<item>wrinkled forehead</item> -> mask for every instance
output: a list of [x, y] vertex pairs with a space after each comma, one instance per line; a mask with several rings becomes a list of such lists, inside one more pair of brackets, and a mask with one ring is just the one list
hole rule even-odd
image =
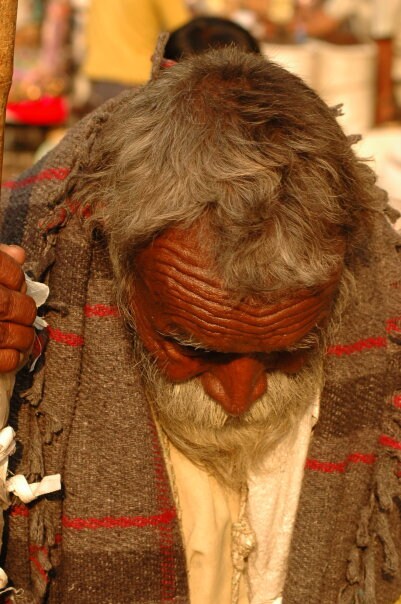
[[[186, 287], [194, 292], [205, 289], [212, 291], [223, 300], [239, 303], [243, 306], [257, 307], [280, 303], [280, 300], [298, 300], [313, 295], [326, 284], [317, 285], [314, 289], [310, 287], [282, 288], [276, 286], [270, 288], [267, 280], [255, 289], [257, 293], [239, 300], [235, 291], [230, 291], [224, 283], [224, 279], [220, 276], [216, 264], [214, 253], [211, 248], [215, 241], [215, 237], [201, 221], [197, 221], [193, 226], [186, 228], [173, 227], [167, 230], [146, 247], [139, 252], [136, 259], [136, 272], [143, 278], [147, 276], [150, 282], [163, 284], [167, 293], [169, 289], [174, 289], [175, 279], [181, 278], [185, 281]], [[338, 281], [342, 266], [328, 282]]]
[[237, 302], [211, 268], [211, 256], [207, 253], [206, 246], [200, 244], [193, 230], [171, 229], [159, 237], [149, 246], [140, 252], [137, 258], [138, 281], [136, 288], [140, 289], [141, 311], [149, 316], [155, 330], [168, 335], [176, 334], [186, 336], [196, 334], [201, 342], [212, 345], [214, 337], [219, 336], [221, 350], [234, 350], [233, 341], [240, 351], [247, 350], [249, 339], [249, 350], [257, 349], [259, 345], [265, 349], [273, 349], [293, 344], [328, 315], [338, 283], [338, 274], [322, 286], [275, 293], [275, 300], [247, 299]]
[[[218, 271], [214, 254], [211, 249], [213, 245], [213, 238], [208, 228], [204, 228], [202, 221], [198, 221], [195, 225], [187, 228], [170, 228], [158, 237], [138, 254], [136, 261], [136, 270], [140, 277], [145, 280], [151, 289], [163, 297], [183, 294], [184, 288], [196, 296], [217, 299], [224, 303], [231, 304], [236, 297], [235, 292], [229, 291]], [[249, 298], [241, 301], [242, 305], [257, 306], [264, 303], [266, 300]]]

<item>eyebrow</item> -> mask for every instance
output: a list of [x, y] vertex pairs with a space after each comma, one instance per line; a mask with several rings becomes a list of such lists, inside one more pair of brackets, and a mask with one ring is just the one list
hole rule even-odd
[[[298, 341], [292, 345], [277, 350], [273, 350], [268, 354], [278, 352], [297, 352], [303, 350], [311, 350], [315, 348], [319, 345], [321, 340], [320, 335], [320, 328], [316, 326]], [[167, 333], [160, 331], [156, 332], [166, 340], [191, 349], [207, 352], [214, 352], [218, 353], [222, 351], [212, 349], [206, 345], [198, 341], [192, 336], [189, 334], [185, 335], [181, 335], [177, 333]]]
[[315, 348], [319, 346], [321, 342], [321, 334], [320, 336], [321, 328], [316, 325], [312, 330], [307, 333], [303, 338], [294, 344], [286, 347], [280, 350], [287, 352], [294, 352], [302, 350], [310, 350]]
[[163, 332], [159, 331], [157, 333], [167, 340], [178, 344], [184, 347], [192, 348], [195, 350], [200, 350], [208, 352], [218, 352], [218, 351], [210, 348], [204, 344], [198, 341], [190, 335], [180, 335], [176, 333], [167, 334]]

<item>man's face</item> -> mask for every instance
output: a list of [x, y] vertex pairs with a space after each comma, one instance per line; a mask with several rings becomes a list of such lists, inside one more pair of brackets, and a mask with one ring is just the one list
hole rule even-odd
[[137, 278], [132, 304], [136, 319], [137, 332], [147, 350], [151, 353], [159, 369], [170, 382], [183, 382], [197, 377], [205, 392], [222, 406], [229, 415], [239, 415], [247, 411], [253, 403], [261, 397], [269, 387], [269, 374], [278, 371], [291, 374], [299, 371], [307, 359], [311, 350], [304, 338], [317, 326], [322, 326], [329, 316], [333, 298], [338, 286], [338, 274], [322, 286], [312, 291], [306, 289], [284, 294], [277, 303], [246, 302], [234, 303], [229, 293], [209, 269], [211, 261], [200, 248], [194, 230], [170, 229], [139, 254], [137, 260]]

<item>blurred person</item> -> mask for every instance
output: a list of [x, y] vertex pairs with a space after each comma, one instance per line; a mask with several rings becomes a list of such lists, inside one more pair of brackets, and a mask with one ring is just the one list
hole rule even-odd
[[25, 0], [18, 5], [16, 41], [13, 81], [8, 100], [6, 118], [8, 122], [28, 125], [49, 126], [64, 124], [68, 118], [69, 110], [66, 98], [70, 85], [70, 54], [69, 50], [71, 6], [70, 0], [49, 0], [45, 3], [41, 2], [29, 2]]
[[260, 53], [260, 49], [257, 41], [247, 30], [231, 20], [223, 18], [211, 16], [199, 16], [172, 32], [166, 44], [164, 55], [166, 59], [177, 61], [184, 57], [193, 54], [197, 54], [215, 48], [219, 48], [227, 46], [236, 46], [244, 50], [251, 52]]
[[15, 58], [15, 65], [13, 77], [13, 84], [10, 94], [10, 100], [14, 101], [22, 99], [36, 99], [45, 93], [52, 95], [57, 95], [64, 91], [68, 59], [68, 25], [70, 14], [70, 0], [49, 0], [45, 3], [22, 0], [18, 3], [17, 18]]
[[345, 25], [356, 41], [363, 42], [374, 40], [377, 50], [376, 120], [377, 124], [394, 119], [399, 116], [399, 110], [396, 103], [393, 82], [393, 71], [395, 40], [401, 37], [401, 0], [388, 0], [384, 2], [380, 0], [326, 0], [321, 6], [309, 7], [307, 3], [299, 2], [300, 8], [297, 19], [292, 23], [299, 36], [300, 32], [307, 36], [325, 38], [329, 37]]
[[91, 0], [88, 12], [87, 29], [87, 53], [83, 68], [84, 74], [89, 78], [91, 85], [90, 105], [95, 106], [119, 93], [123, 90], [143, 84], [149, 79], [151, 68], [151, 57], [160, 31], [171, 31], [190, 19], [191, 15], [184, 4], [184, 0], [137, 0], [133, 3], [129, 0], [114, 0], [110, 2], [102, 0]]

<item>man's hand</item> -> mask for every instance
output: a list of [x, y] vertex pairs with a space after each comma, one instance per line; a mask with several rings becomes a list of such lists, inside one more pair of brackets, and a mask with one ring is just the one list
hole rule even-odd
[[27, 359], [33, 343], [35, 335], [32, 325], [35, 319], [37, 311], [34, 300], [26, 294], [26, 286], [24, 274], [21, 267], [25, 259], [25, 251], [20, 247], [0, 244], [0, 373], [5, 373], [19, 369]]

